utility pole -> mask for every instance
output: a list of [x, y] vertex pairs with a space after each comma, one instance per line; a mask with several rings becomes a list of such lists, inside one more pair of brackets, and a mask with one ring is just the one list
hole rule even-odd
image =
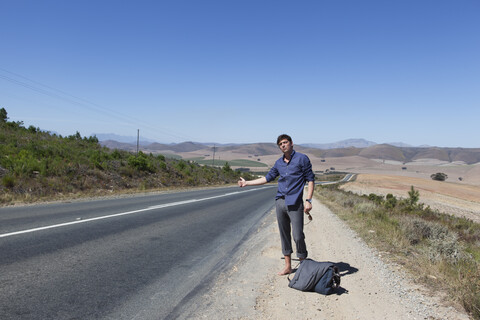
[[139, 148], [139, 129], [137, 129], [137, 149], [136, 153], [138, 156]]
[[213, 164], [212, 164], [214, 167], [215, 163], [215, 156], [216, 146], [214, 143], [213, 152]]

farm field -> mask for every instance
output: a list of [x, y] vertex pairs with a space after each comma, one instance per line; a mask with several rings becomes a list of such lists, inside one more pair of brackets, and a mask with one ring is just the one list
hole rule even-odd
[[470, 219], [476, 222], [480, 222], [480, 186], [476, 185], [461, 184], [456, 182], [440, 181], [436, 181], [428, 178], [366, 173], [357, 175], [356, 181], [351, 182], [340, 187], [346, 191], [350, 191], [359, 194], [367, 194], [374, 193], [380, 195], [385, 195], [390, 193], [397, 197], [408, 198], [408, 192], [412, 185], [420, 194], [420, 201], [426, 205], [441, 212]]
[[267, 164], [260, 162], [251, 160], [243, 159], [224, 160], [220, 159], [215, 159], [215, 162], [211, 159], [202, 158], [198, 157], [199, 158], [188, 158], [184, 160], [186, 160], [193, 161], [199, 164], [204, 165], [210, 165], [214, 164], [217, 166], [224, 166], [228, 161], [229, 166], [232, 167], [239, 168], [237, 167], [256, 168], [263, 168], [267, 167]]

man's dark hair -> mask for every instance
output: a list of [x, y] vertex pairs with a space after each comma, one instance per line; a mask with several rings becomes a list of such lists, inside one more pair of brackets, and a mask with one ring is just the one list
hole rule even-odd
[[277, 146], [282, 140], [287, 139], [290, 143], [294, 143], [292, 141], [292, 139], [289, 135], [285, 134], [280, 134], [282, 135], [278, 136], [277, 141]]

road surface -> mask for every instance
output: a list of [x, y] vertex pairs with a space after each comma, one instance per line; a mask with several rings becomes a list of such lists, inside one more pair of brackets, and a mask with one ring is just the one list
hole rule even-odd
[[0, 208], [0, 319], [162, 319], [181, 313], [182, 304], [195, 297], [203, 284], [221, 270], [235, 252], [238, 245], [252, 233], [273, 205], [276, 186], [267, 185], [250, 189], [223, 188], [92, 201], [17, 207]]

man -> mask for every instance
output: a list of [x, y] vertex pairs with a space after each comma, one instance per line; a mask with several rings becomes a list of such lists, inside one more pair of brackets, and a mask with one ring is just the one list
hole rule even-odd
[[[291, 232], [293, 230], [293, 238], [296, 244], [297, 257], [301, 260], [305, 259], [308, 254], [305, 242], [305, 236], [303, 231], [304, 221], [303, 211], [310, 216], [312, 206], [312, 199], [314, 188], [314, 178], [315, 178], [309, 158], [305, 155], [294, 151], [291, 137], [285, 134], [281, 134], [277, 139], [277, 145], [283, 153], [283, 157], [279, 158], [266, 176], [258, 179], [247, 181], [242, 178], [238, 181], [240, 187], [257, 185], [261, 185], [272, 181], [279, 176], [278, 185], [278, 190], [276, 196], [276, 212], [282, 247], [282, 252], [285, 257], [285, 268], [277, 274], [282, 275], [286, 275], [292, 273], [291, 258], [292, 251]], [[307, 198], [303, 204], [303, 194], [304, 186], [307, 181], [308, 184]]]

